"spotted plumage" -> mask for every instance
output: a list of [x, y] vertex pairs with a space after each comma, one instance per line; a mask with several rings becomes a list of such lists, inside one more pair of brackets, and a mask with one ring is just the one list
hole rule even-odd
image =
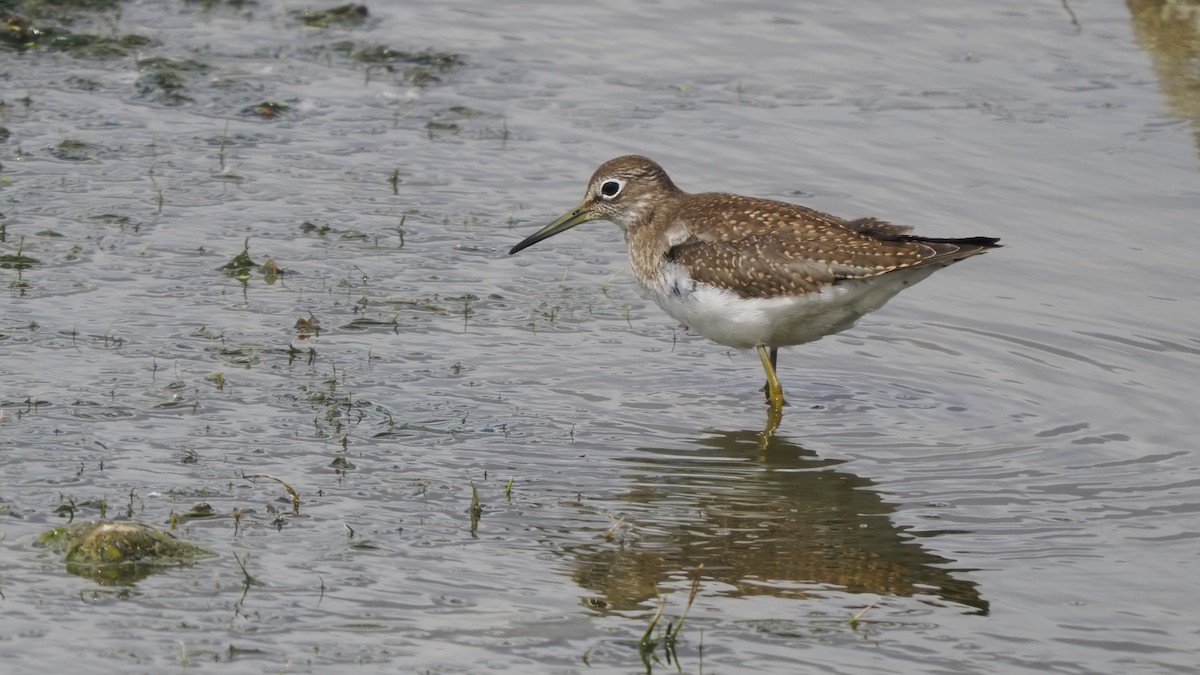
[[911, 228], [871, 218], [847, 220], [806, 207], [785, 202], [721, 193], [689, 194], [677, 188], [660, 165], [644, 157], [631, 155], [612, 159], [595, 170], [583, 201], [574, 209], [513, 247], [511, 254], [584, 222], [609, 219], [623, 230], [635, 279], [667, 313], [714, 342], [738, 348], [758, 348], [767, 374], [769, 398], [775, 406], [783, 404], [774, 370], [777, 348], [807, 342], [849, 328], [860, 316], [881, 306], [895, 294], [941, 268], [1000, 245], [995, 237], [929, 238], [910, 234]]

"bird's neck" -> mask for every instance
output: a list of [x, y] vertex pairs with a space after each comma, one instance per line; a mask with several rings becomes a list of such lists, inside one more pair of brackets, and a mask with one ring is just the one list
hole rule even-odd
[[625, 234], [627, 241], [633, 232], [654, 227], [658, 223], [663, 221], [663, 215], [672, 211], [676, 208], [679, 199], [687, 195], [673, 185], [667, 185], [654, 192], [640, 195], [626, 204], [622, 214], [613, 220]]
[[650, 283], [660, 275], [664, 256], [671, 244], [670, 228], [682, 225], [674, 222], [673, 214], [677, 211], [678, 199], [687, 195], [676, 189], [673, 194], [665, 195], [660, 194], [644, 197], [642, 201], [635, 204], [635, 208], [628, 210], [625, 224], [617, 223], [622, 227], [629, 254], [630, 262], [636, 277], [644, 283]]

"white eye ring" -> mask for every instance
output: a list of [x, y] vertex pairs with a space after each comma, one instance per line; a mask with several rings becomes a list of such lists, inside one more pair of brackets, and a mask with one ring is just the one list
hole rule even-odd
[[598, 191], [598, 196], [604, 200], [611, 200], [615, 198], [620, 194], [624, 187], [625, 181], [613, 178], [602, 182]]

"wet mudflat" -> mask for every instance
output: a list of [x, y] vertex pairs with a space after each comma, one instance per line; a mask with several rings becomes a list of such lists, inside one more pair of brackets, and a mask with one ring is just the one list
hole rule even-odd
[[[711, 672], [1189, 672], [1198, 660], [1196, 609], [1200, 324], [1194, 251], [1198, 208], [1200, 7], [1186, 3], [865, 4], [768, 2], [731, 4], [383, 3], [313, 15], [334, 5], [261, 2], [4, 4], [7, 30], [0, 57], [0, 666], [6, 671], [158, 672], [205, 668], [227, 672], [673, 672]], [[576, 203], [599, 162], [631, 151], [655, 158], [685, 190], [725, 190], [800, 202], [847, 217], [880, 216], [937, 236], [999, 235], [1007, 247], [937, 274], [845, 333], [781, 353], [780, 376], [792, 405], [765, 448], [758, 357], [717, 347], [675, 325], [637, 292], [616, 227], [591, 223], [509, 258], [507, 248]], [[48, 529], [93, 519], [145, 521], [217, 555], [133, 578], [83, 574], [35, 542]], [[672, 646], [668, 641], [697, 577], [696, 595]], [[639, 648], [661, 602], [662, 619]]]

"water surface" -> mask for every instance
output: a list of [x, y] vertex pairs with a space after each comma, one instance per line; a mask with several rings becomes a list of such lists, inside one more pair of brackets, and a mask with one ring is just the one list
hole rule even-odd
[[[1, 269], [0, 336], [1, 663], [8, 673], [76, 668], [83, 657], [92, 673], [196, 668], [264, 672], [643, 672], [637, 644], [662, 600], [666, 622], [681, 616], [696, 568], [701, 580], [676, 649], [683, 672], [1188, 672], [1195, 667], [1200, 460], [1195, 453], [1200, 331], [1194, 251], [1200, 150], [1194, 64], [1200, 10], [1187, 3], [880, 3], [485, 3], [373, 4], [360, 24], [305, 27], [294, 4], [264, 0], [252, 5], [126, 1], [73, 19], [72, 30], [149, 40], [105, 59], [47, 46], [2, 50], [0, 171], [1, 255], [37, 259]], [[800, 202], [847, 217], [882, 216], [935, 236], [999, 235], [1007, 247], [935, 275], [842, 335], [781, 353], [780, 375], [792, 405], [765, 449], [758, 359], [687, 334], [636, 291], [616, 227], [592, 223], [510, 258], [506, 249], [574, 204], [599, 162], [632, 151], [657, 159], [684, 190], [725, 190]], [[73, 518], [135, 518], [163, 526], [201, 501], [220, 515], [178, 524], [177, 533], [221, 556], [116, 588], [67, 573], [60, 559], [31, 545], [36, 534]], [[257, 264], [271, 258], [284, 274], [235, 278], [218, 269], [246, 247]], [[183, 90], [163, 89], [154, 58], [173, 59]], [[379, 45], [413, 53], [369, 64], [354, 55]], [[273, 475], [301, 493], [299, 516], [280, 484], [248, 475]], [[289, 106], [273, 118], [253, 109], [266, 101]], [[472, 484], [484, 510], [472, 527]], [[430, 67], [429, 53], [460, 57]]]

